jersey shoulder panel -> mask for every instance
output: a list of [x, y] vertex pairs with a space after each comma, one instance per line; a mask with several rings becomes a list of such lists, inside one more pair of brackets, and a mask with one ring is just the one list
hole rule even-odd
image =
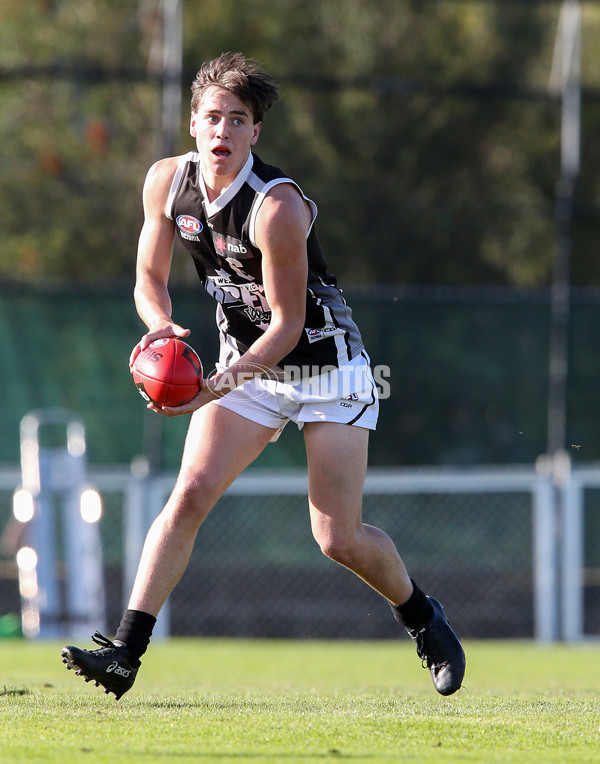
[[182, 183], [186, 168], [191, 163], [197, 163], [199, 156], [197, 152], [192, 151], [181, 156], [176, 168], [168, 195], [165, 207], [165, 214], [168, 219], [173, 219], [173, 207], [175, 199]]
[[255, 162], [247, 180], [248, 185], [254, 190], [255, 196], [250, 213], [248, 225], [248, 236], [252, 245], [256, 247], [255, 231], [257, 214], [268, 193], [276, 186], [280, 184], [288, 183], [294, 186], [309, 205], [311, 210], [311, 223], [307, 233], [309, 235], [318, 212], [317, 205], [302, 190], [298, 183], [288, 176], [278, 167], [265, 164], [254, 154]]

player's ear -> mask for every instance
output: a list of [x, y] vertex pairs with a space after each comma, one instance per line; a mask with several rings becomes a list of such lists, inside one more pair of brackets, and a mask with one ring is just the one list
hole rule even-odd
[[190, 123], [190, 135], [195, 138], [196, 136], [196, 115], [193, 111], [191, 114]]
[[253, 134], [250, 143], [250, 145], [255, 145], [258, 139], [259, 134], [262, 126], [262, 122], [258, 122], [253, 125]]

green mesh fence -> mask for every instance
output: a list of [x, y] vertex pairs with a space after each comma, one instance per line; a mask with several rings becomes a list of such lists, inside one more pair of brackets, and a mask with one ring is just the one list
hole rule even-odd
[[[352, 305], [374, 365], [384, 370], [392, 395], [382, 401], [378, 433], [371, 439], [370, 457], [371, 465], [470, 464], [532, 463], [546, 448], [546, 425], [549, 303], [547, 293], [509, 290], [411, 290], [387, 287], [377, 291], [347, 290], [346, 297]], [[88, 458], [91, 463], [126, 463], [142, 452], [161, 468], [177, 469], [187, 423], [186, 419], [165, 421], [147, 412], [132, 383], [127, 364], [130, 351], [142, 332], [142, 324], [136, 316], [129, 287], [94, 291], [10, 292], [0, 295], [0, 319], [3, 329], [0, 369], [0, 464], [19, 460], [19, 422], [28, 411], [48, 406], [65, 406], [82, 416], [88, 435]], [[600, 359], [595, 348], [600, 327], [600, 298], [593, 292], [577, 293], [573, 310], [567, 444], [576, 460], [589, 461], [600, 458], [600, 433], [590, 413], [596, 410], [600, 376]], [[190, 341], [198, 351], [208, 372], [213, 368], [217, 353], [213, 302], [198, 289], [174, 290], [175, 319], [192, 330]], [[295, 427], [290, 425], [277, 445], [266, 449], [256, 466], [298, 466], [304, 464], [303, 442]]]

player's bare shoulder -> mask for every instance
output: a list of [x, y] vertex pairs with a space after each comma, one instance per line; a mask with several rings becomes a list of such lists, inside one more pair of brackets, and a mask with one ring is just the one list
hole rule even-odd
[[268, 230], [274, 225], [280, 227], [284, 230], [290, 226], [299, 227], [306, 232], [311, 225], [312, 217], [310, 206], [295, 184], [290, 182], [279, 183], [271, 188], [262, 203], [257, 216], [257, 235], [259, 229]]
[[166, 200], [180, 160], [180, 156], [173, 156], [164, 158], [157, 161], [149, 168], [144, 184], [143, 194], [145, 206], [163, 205]]

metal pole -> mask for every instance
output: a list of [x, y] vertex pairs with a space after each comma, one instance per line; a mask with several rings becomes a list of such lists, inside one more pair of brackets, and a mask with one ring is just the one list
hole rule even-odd
[[561, 9], [551, 81], [551, 86], [557, 91], [559, 79], [562, 106], [561, 123], [561, 175], [557, 186], [556, 211], [557, 249], [555, 259], [551, 298], [551, 317], [547, 430], [547, 453], [552, 456], [563, 453], [559, 458], [564, 458], [567, 442], [567, 404], [571, 299], [570, 272], [572, 252], [572, 233], [574, 192], [580, 164], [581, 36], [581, 10], [579, 0], [565, 0]]
[[[162, 105], [160, 134], [158, 150], [160, 158], [176, 155], [179, 143], [181, 127], [182, 93], [183, 21], [182, 0], [161, 0], [162, 26], [162, 55], [161, 78], [162, 88], [161, 95]], [[152, 472], [160, 470], [162, 463], [162, 450], [164, 419], [155, 413], [145, 413], [143, 428], [144, 452]]]
[[182, 96], [181, 92], [183, 39], [182, 0], [163, 0], [162, 5], [163, 31], [162, 84], [162, 119], [161, 142], [161, 156], [171, 156], [176, 153], [180, 137], [181, 125]]
[[566, 516], [569, 510], [568, 487], [572, 478], [570, 456], [567, 447], [568, 384], [569, 380], [569, 348], [571, 317], [571, 273], [573, 212], [574, 194], [580, 167], [581, 77], [581, 6], [579, 0], [564, 0], [560, 13], [550, 86], [561, 96], [561, 172], [557, 188], [555, 213], [557, 241], [551, 297], [551, 315], [549, 361], [549, 382], [547, 424], [547, 453], [550, 461], [556, 498], [556, 512], [553, 525], [557, 548], [561, 550], [556, 561], [559, 575], [555, 577], [556, 587], [555, 598], [562, 627], [556, 638], [569, 636], [564, 622], [570, 608], [563, 598], [567, 591], [564, 564], [575, 559], [574, 555], [566, 555], [563, 531], [568, 526]]

